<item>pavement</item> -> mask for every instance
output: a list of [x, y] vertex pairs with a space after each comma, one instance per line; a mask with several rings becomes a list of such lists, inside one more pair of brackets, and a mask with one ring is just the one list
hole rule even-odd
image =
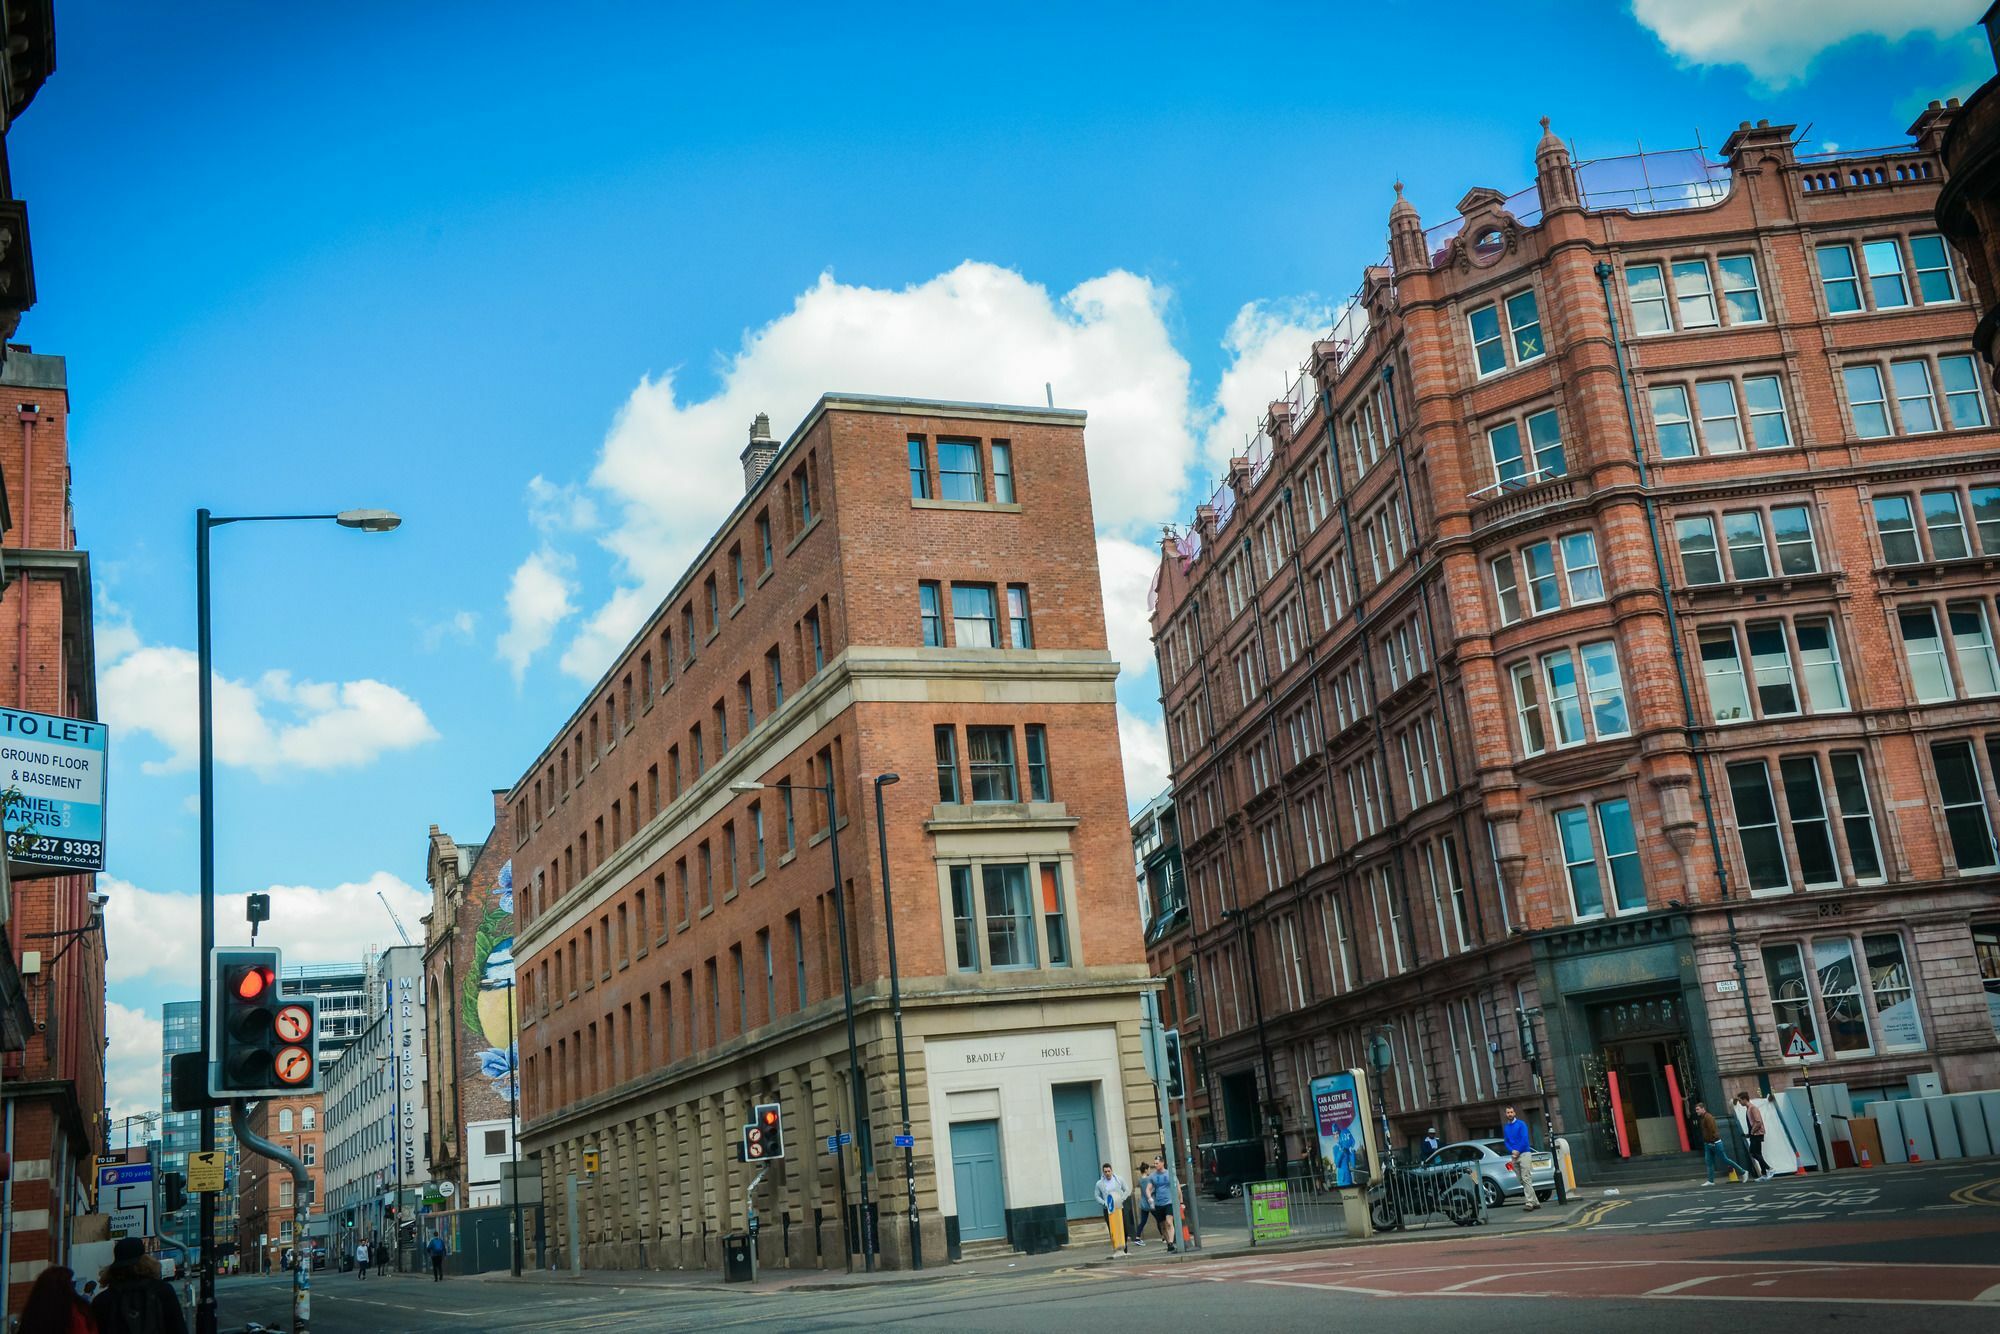
[[[765, 1274], [755, 1285], [723, 1285], [710, 1275], [649, 1273], [460, 1277], [439, 1285], [416, 1276], [319, 1275], [314, 1286], [314, 1331], [326, 1334], [678, 1331], [950, 1329], [956, 1334], [1031, 1334], [1131, 1318], [1183, 1328], [1322, 1331], [1355, 1320], [1387, 1332], [1428, 1330], [1473, 1318], [1485, 1329], [1561, 1334], [1684, 1329], [1691, 1319], [1753, 1326], [1761, 1334], [1801, 1334], [1842, 1316], [1940, 1334], [2000, 1329], [2000, 1160], [1872, 1169], [1739, 1185], [1682, 1182], [1579, 1192], [1568, 1207], [1530, 1216], [1508, 1205], [1486, 1227], [1436, 1229], [1366, 1242], [1320, 1237], [1276, 1247], [1231, 1244], [1213, 1224], [1209, 1252], [1171, 1256], [1152, 1246], [1114, 1261], [1083, 1246], [1050, 1256], [982, 1260], [913, 1274]], [[222, 1329], [233, 1334], [253, 1315], [276, 1328], [289, 1327], [286, 1279], [224, 1280]]]

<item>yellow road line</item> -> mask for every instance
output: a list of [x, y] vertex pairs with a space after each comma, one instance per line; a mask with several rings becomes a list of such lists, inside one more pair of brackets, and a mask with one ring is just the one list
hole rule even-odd
[[1965, 1205], [1995, 1207], [2000, 1207], [2000, 1176], [1967, 1185], [1951, 1193], [1949, 1198], [1953, 1201]]
[[1579, 1230], [1590, 1227], [1599, 1222], [1611, 1212], [1630, 1203], [1627, 1199], [1616, 1198], [1597, 1201], [1587, 1206], [1575, 1219], [1545, 1231]]

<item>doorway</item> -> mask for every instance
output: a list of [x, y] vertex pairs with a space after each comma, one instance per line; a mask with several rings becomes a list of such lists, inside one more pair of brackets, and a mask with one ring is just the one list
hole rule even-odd
[[995, 1119], [951, 1124], [950, 1135], [960, 1239], [964, 1241], [999, 1239], [1007, 1236], [1003, 1179], [1001, 1170], [999, 1125]]
[[1095, 1192], [1103, 1160], [1100, 1156], [1096, 1124], [1094, 1086], [1088, 1083], [1054, 1085], [1052, 1094], [1060, 1171], [1067, 1219], [1091, 1218], [1099, 1214]]
[[1597, 1050], [1590, 1104], [1605, 1133], [1606, 1147], [1621, 1158], [1690, 1152], [1687, 1113], [1700, 1093], [1679, 997], [1669, 993], [1589, 1006], [1589, 1019]]

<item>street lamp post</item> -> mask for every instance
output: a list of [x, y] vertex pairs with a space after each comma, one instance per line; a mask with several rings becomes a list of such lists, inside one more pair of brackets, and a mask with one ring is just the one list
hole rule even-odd
[[479, 984], [483, 990], [503, 990], [507, 993], [508, 1016], [508, 1034], [515, 1050], [510, 1054], [509, 1095], [510, 1120], [509, 1135], [510, 1156], [513, 1170], [510, 1193], [512, 1212], [513, 1243], [511, 1255], [512, 1275], [517, 1278], [522, 1275], [524, 1266], [524, 1239], [521, 1213], [518, 1138], [519, 1061], [515, 1006], [515, 978], [511, 975], [504, 980], [483, 979]]
[[[325, 514], [215, 516], [205, 507], [196, 511], [196, 583], [198, 683], [199, 912], [200, 916], [199, 997], [200, 1041], [212, 1057], [212, 998], [208, 985], [208, 961], [215, 947], [214, 917], [215, 875], [213, 798], [214, 737], [211, 628], [210, 533], [213, 528], [241, 522], [332, 521], [346, 528], [370, 532], [390, 532], [400, 525], [400, 517], [386, 510], [361, 509]], [[200, 1270], [194, 1334], [217, 1334], [214, 1249], [217, 1200], [213, 1191], [200, 1194], [198, 1230]], [[213, 1115], [203, 1114], [200, 1126], [200, 1149], [205, 1153], [216, 1149]]]
[[[841, 969], [852, 1110], [860, 1167], [858, 1230], [865, 1271], [873, 1273], [875, 1266], [868, 1228], [869, 1192], [868, 1178], [872, 1168], [872, 1146], [858, 1048], [845, 897], [838, 843], [838, 823], [834, 777], [829, 767], [826, 782], [816, 788], [826, 801], [830, 855]], [[743, 779], [731, 785], [732, 792], [748, 793], [792, 784], [769, 785]]]
[[881, 891], [888, 956], [891, 1007], [895, 1042], [905, 1168], [907, 1221], [911, 1268], [923, 1268], [914, 1167], [914, 1152], [907, 1078], [907, 1064], [896, 945], [884, 808], [884, 788], [899, 782], [899, 774], [886, 773], [876, 776], [874, 783], [881, 875]]

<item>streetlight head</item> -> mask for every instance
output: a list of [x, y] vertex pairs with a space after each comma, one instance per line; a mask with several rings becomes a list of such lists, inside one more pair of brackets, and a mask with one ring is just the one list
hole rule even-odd
[[764, 790], [766, 785], [752, 780], [745, 779], [736, 781], [730, 785], [730, 791], [737, 793], [752, 793]]
[[354, 509], [341, 512], [335, 516], [338, 524], [344, 527], [369, 532], [383, 532], [392, 531], [400, 526], [401, 518], [393, 512], [381, 509]]
[[900, 775], [892, 772], [878, 775], [875, 781], [878, 786], [887, 786], [897, 784], [900, 780]]

